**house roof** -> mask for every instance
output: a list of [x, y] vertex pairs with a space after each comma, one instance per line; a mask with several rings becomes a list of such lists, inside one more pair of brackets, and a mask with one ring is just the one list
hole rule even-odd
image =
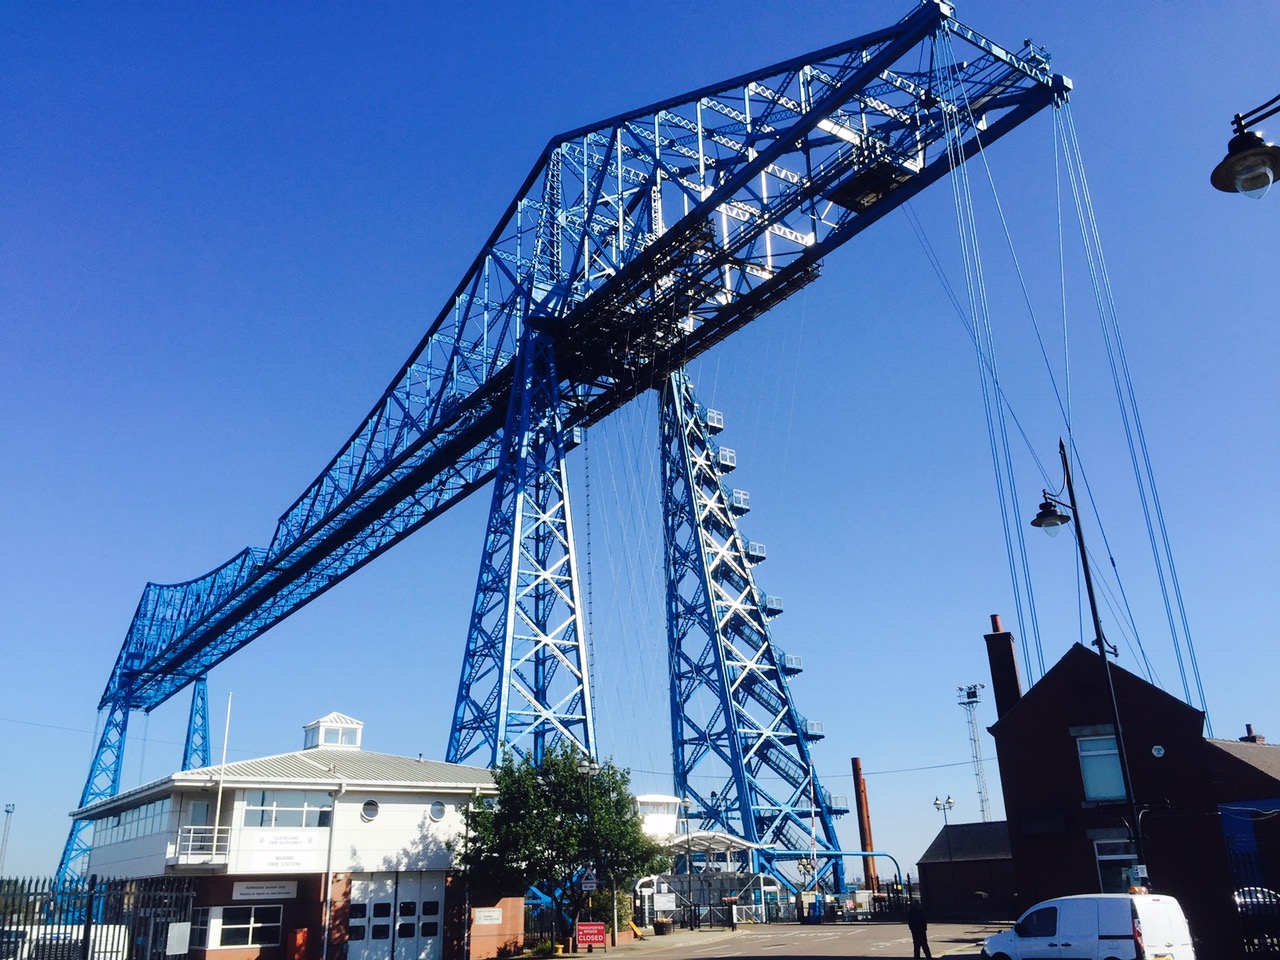
[[185, 789], [203, 788], [221, 782], [224, 786], [273, 788], [280, 787], [330, 789], [341, 785], [346, 789], [415, 792], [469, 793], [478, 788], [486, 794], [494, 791], [493, 775], [489, 769], [343, 748], [313, 748], [296, 752], [178, 772], [72, 812], [71, 816], [80, 819], [95, 819], [138, 804], [149, 796], [163, 796]]
[[[1073, 676], [1101, 675], [1101, 662], [1097, 652], [1079, 643], [1076, 643], [993, 724], [986, 729], [995, 736], [1003, 728], [1017, 725], [1017, 718], [1028, 711], [1035, 712], [1034, 705], [1044, 702], [1057, 711], [1061, 702], [1063, 685], [1069, 683]], [[1144, 690], [1146, 695], [1160, 704], [1160, 709], [1187, 718], [1187, 722], [1202, 721], [1205, 714], [1110, 660], [1108, 664], [1116, 689]]]
[[917, 862], [918, 864], [957, 861], [994, 860], [1006, 860], [1012, 857], [1006, 820], [986, 822], [951, 824], [944, 827]]
[[344, 714], [335, 711], [325, 716], [305, 725], [304, 729], [321, 724], [335, 724], [357, 726], [363, 726], [362, 722]]
[[1212, 739], [1206, 738], [1206, 744], [1221, 751], [1238, 760], [1242, 761], [1267, 776], [1280, 781], [1280, 750], [1276, 746], [1262, 743]]

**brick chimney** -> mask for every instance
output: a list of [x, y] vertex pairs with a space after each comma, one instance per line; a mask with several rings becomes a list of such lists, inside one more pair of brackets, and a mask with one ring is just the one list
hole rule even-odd
[[999, 614], [991, 614], [992, 633], [985, 635], [992, 684], [998, 719], [1003, 718], [1022, 696], [1021, 682], [1012, 633], [1003, 631]]
[[1249, 743], [1262, 744], [1266, 743], [1265, 737], [1261, 735], [1255, 735], [1252, 724], [1246, 724], [1246, 736], [1239, 738], [1240, 742]]

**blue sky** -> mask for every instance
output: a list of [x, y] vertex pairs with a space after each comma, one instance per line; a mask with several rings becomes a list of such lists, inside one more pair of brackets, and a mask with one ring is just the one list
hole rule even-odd
[[[184, 581], [269, 538], [275, 522], [361, 420], [435, 315], [551, 135], [889, 24], [909, 10], [907, 2], [747, 3], [585, 4], [7, 4], [0, 12], [0, 438], [7, 467], [0, 475], [0, 802], [15, 803], [5, 873], [48, 873], [55, 867], [95, 744], [95, 707], [144, 583]], [[966, 729], [955, 688], [988, 679], [982, 638], [991, 613], [1015, 616], [973, 350], [905, 215], [894, 215], [829, 259], [820, 281], [703, 358], [692, 370], [702, 400], [723, 410], [741, 466], [733, 481], [753, 494], [744, 532], [770, 549], [759, 582], [787, 602], [774, 641], [807, 664], [792, 689], [801, 710], [827, 727], [814, 756], [832, 792], [850, 793], [850, 757], [868, 772], [876, 845], [911, 867], [941, 824], [932, 798], [954, 796], [953, 822], [979, 818]], [[1275, 94], [1269, 3], [1208, 4], [1022, 3], [969, 0], [958, 18], [1008, 47], [1032, 37], [1075, 84], [1072, 105], [1215, 734], [1240, 737], [1246, 722], [1280, 740], [1274, 665], [1276, 414], [1278, 194], [1258, 203], [1213, 192], [1207, 174], [1225, 150], [1230, 118]], [[445, 748], [488, 499], [478, 495], [286, 622], [210, 675], [216, 756], [231, 691], [230, 759], [298, 749], [303, 724], [336, 709], [365, 720], [368, 749], [440, 758]], [[654, 400], [644, 397], [593, 433], [574, 461], [579, 519], [591, 515], [590, 572], [600, 750], [632, 770], [639, 790], [669, 790]], [[1147, 651], [1165, 688], [1181, 689], [1086, 286], [1069, 294], [1075, 429], [1103, 525]], [[1038, 310], [1052, 318], [1059, 302], [1052, 127], [1042, 116], [991, 149], [991, 167]], [[1031, 455], [1052, 466], [1062, 427], [995, 231], [989, 232], [998, 347], [1008, 393], [1033, 447], [1015, 449], [1024, 518], [1034, 516], [1042, 484]], [[1029, 540], [1046, 660], [1081, 638], [1075, 556], [1067, 538]], [[188, 704], [185, 694], [131, 725], [125, 787], [177, 769]], [[953, 284], [960, 284], [950, 192], [939, 184], [912, 206]], [[994, 809], [1001, 812], [995, 763], [986, 764]], [[856, 849], [856, 824], [846, 817], [841, 838]], [[989, 697], [978, 711], [983, 727], [996, 719]]]

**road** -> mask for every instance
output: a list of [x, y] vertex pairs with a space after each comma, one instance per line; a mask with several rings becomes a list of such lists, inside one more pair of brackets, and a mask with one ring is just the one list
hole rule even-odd
[[[618, 955], [617, 960], [700, 960], [704, 958], [733, 958], [743, 960], [784, 960], [827, 957], [855, 958], [908, 958], [912, 956], [911, 936], [904, 923], [807, 925], [792, 924], [742, 925], [736, 930], [675, 931], [671, 936], [649, 936], [644, 941], [621, 945], [606, 952]], [[929, 941], [934, 957], [978, 958], [984, 938], [1002, 928], [978, 925], [930, 924]]]

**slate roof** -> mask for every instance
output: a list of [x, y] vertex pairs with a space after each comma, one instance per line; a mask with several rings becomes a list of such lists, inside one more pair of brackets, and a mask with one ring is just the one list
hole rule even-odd
[[295, 752], [178, 772], [72, 812], [72, 817], [92, 819], [135, 805], [147, 795], [164, 796], [186, 787], [205, 786], [220, 779], [224, 785], [238, 787], [253, 786], [327, 789], [341, 783], [348, 789], [414, 792], [454, 792], [469, 793], [477, 787], [486, 792], [493, 791], [493, 778], [490, 769], [342, 748], [315, 748]]
[[973, 823], [951, 824], [944, 827], [920, 858], [918, 864], [954, 861], [1005, 860], [1012, 858], [1006, 821], [989, 821]]
[[1274, 745], [1233, 740], [1206, 739], [1206, 743], [1251, 766], [1273, 779], [1280, 780], [1280, 750]]

